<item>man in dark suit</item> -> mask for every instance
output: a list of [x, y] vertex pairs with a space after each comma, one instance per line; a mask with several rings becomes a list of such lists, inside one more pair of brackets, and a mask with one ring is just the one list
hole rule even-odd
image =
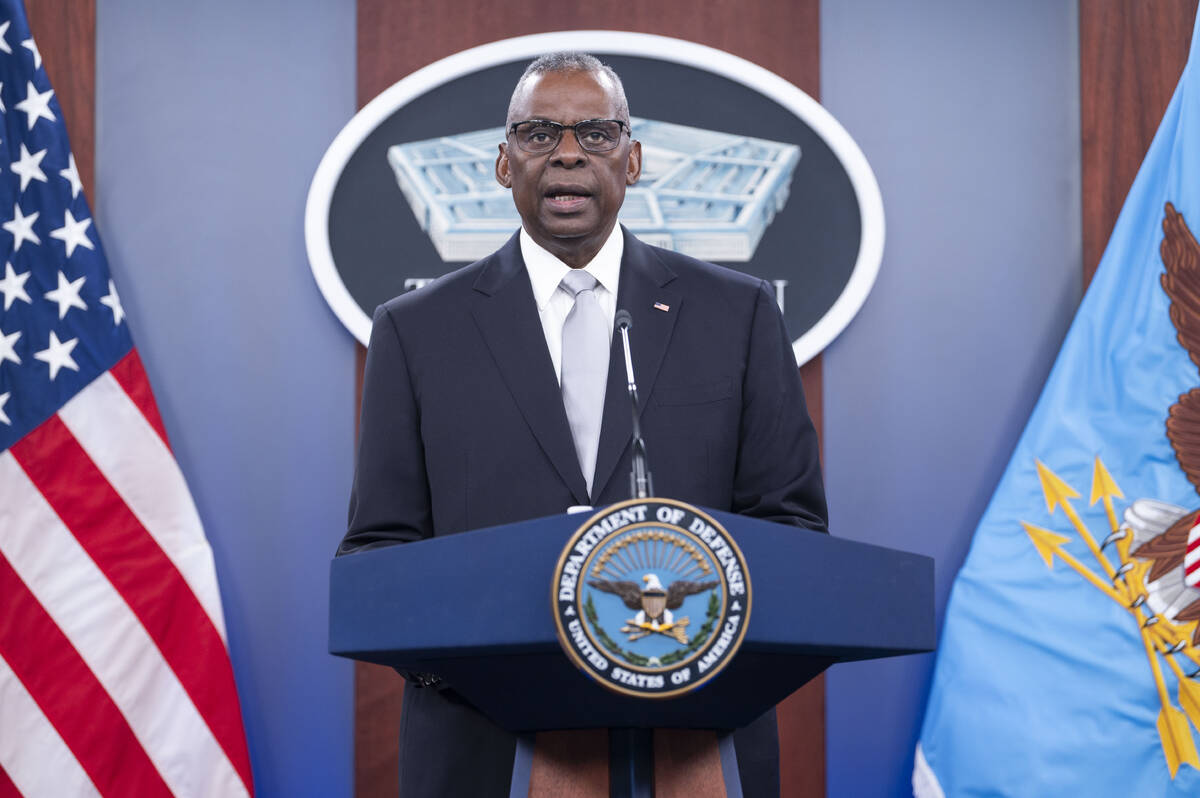
[[[629, 497], [631, 423], [621, 349], [612, 342], [614, 309], [627, 309], [633, 318], [633, 361], [643, 403], [642, 424], [659, 495], [824, 531], [826, 515], [816, 436], [808, 416], [792, 349], [772, 293], [762, 280], [643, 244], [615, 223], [626, 189], [640, 178], [642, 152], [629, 127], [629, 112], [619, 77], [590, 56], [557, 53], [532, 63], [514, 92], [496, 166], [497, 181], [511, 189], [523, 226], [498, 252], [378, 308], [365, 369], [359, 448], [347, 533], [338, 554], [560, 513], [572, 505], [603, 505]], [[442, 685], [405, 691], [401, 737], [401, 796], [507, 796], [516, 741]], [[773, 711], [734, 737], [746, 796], [778, 794], [778, 753]]]

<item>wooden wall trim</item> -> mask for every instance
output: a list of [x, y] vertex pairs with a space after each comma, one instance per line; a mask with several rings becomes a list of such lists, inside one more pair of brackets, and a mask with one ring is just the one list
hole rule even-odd
[[[616, 29], [670, 36], [697, 42], [742, 56], [772, 71], [819, 99], [819, 0], [711, 0], [701, 8], [691, 1], [677, 0], [621, 5], [618, 23], [611, 9], [589, 8], [579, 4], [548, 5], [528, 0], [500, 4], [479, 0], [446, 0], [440, 3], [398, 3], [387, 0], [357, 0], [357, 99], [359, 107], [411, 72], [449, 54], [500, 39], [541, 32], [578, 29]], [[379, 685], [401, 681], [384, 668], [356, 667], [356, 793], [357, 797], [395, 795], [397, 717], [383, 716], [400, 702]], [[825, 690], [822, 676], [785, 701], [779, 708], [782, 796], [790, 798], [825, 796]], [[819, 356], [802, 368], [807, 402], [819, 435], [822, 431], [822, 362]], [[377, 746], [388, 744], [391, 753], [381, 753]], [[378, 734], [388, 734], [391, 741], [375, 739]]]
[[1156, 0], [1152, 2], [1101, 0], [1079, 0], [1080, 46], [1081, 162], [1083, 247], [1083, 280], [1086, 287], [1096, 269], [1130, 187], [1163, 116], [1187, 59], [1197, 6], [1196, 0]]
[[64, 115], [69, 139], [86, 195], [93, 203], [96, 197], [94, 180], [95, 118], [96, 11], [95, 0], [28, 0], [26, 8], [31, 31], [43, 57], [43, 64]]
[[360, 107], [387, 87], [417, 69], [451, 53], [504, 38], [556, 30], [611, 29], [658, 34], [694, 41], [745, 57], [791, 81], [816, 99], [819, 95], [819, 3], [815, 0], [714, 0], [703, 5], [703, 14], [696, 4], [679, 0], [622, 5], [617, 25], [611, 9], [588, 9], [576, 3], [551, 7], [528, 0], [523, 4], [497, 4], [480, 0], [451, 0], [435, 4], [399, 4], [382, 0], [358, 0], [358, 103]]

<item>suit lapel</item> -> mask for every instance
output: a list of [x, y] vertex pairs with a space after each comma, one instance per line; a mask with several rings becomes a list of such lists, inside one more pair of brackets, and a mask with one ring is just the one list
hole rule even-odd
[[[682, 301], [682, 296], [666, 287], [676, 276], [657, 256], [653, 250], [623, 228], [624, 248], [616, 308], [629, 310], [632, 318], [631, 350], [641, 409], [649, 401]], [[601, 496], [632, 437], [631, 409], [628, 396], [623, 349], [619, 333], [614, 329], [596, 470], [593, 482], [593, 496]], [[652, 463], [653, 449], [647, 446]], [[656, 308], [656, 304], [667, 309]]]
[[520, 250], [518, 236], [514, 235], [486, 264], [475, 282], [472, 314], [509, 390], [537, 441], [579, 504], [589, 504], [584, 478], [579, 466], [558, 385]]

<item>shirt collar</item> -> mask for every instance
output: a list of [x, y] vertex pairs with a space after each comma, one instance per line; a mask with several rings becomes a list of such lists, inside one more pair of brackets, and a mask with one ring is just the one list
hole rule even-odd
[[[571, 268], [538, 244], [522, 227], [520, 234], [521, 251], [531, 283], [534, 296], [539, 312], [544, 311], [562, 279]], [[623, 235], [619, 224], [614, 224], [613, 230], [592, 261], [582, 267], [595, 277], [599, 284], [615, 296], [617, 291], [621, 260], [623, 255]]]

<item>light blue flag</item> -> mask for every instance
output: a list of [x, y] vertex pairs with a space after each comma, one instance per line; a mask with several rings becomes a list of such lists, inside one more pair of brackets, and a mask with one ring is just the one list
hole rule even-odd
[[952, 590], [914, 770], [914, 792], [919, 796], [1200, 796], [1200, 677], [1192, 678], [1200, 667], [1200, 589], [1187, 585], [1188, 543], [1200, 497], [1200, 250], [1200, 151], [1200, 37], [1194, 32], [1189, 63], [1126, 201], [1103, 259], [1026, 429], [974, 537], [972, 548]]

